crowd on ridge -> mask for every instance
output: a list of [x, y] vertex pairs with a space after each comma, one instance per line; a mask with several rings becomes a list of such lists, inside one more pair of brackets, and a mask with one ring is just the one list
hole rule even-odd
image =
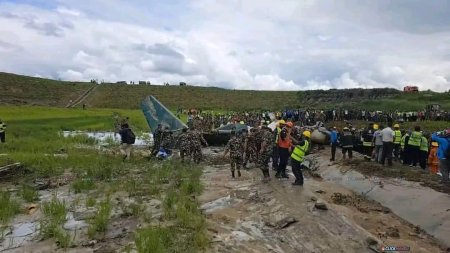
[[268, 111], [260, 112], [239, 112], [219, 113], [196, 110], [190, 110], [186, 111], [180, 110], [176, 113], [179, 114], [185, 112], [187, 115], [188, 126], [204, 131], [208, 131], [231, 123], [244, 122], [248, 125], [253, 126], [260, 123], [262, 120], [266, 121], [270, 121], [276, 118], [280, 118], [294, 122], [298, 122], [302, 126], [312, 125], [318, 122], [361, 120], [371, 122], [419, 122], [428, 120], [439, 121], [450, 121], [450, 113], [446, 111], [437, 112], [433, 111], [428, 112], [425, 110], [404, 112], [396, 111], [383, 112], [381, 111], [357, 110], [348, 110], [344, 109], [332, 110], [314, 110], [310, 109], [302, 110], [288, 110], [272, 112]]

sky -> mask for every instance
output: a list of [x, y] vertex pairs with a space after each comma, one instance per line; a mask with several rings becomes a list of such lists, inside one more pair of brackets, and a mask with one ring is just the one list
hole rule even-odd
[[0, 71], [56, 79], [76, 81], [103, 80], [108, 82], [145, 80], [155, 84], [186, 82], [190, 85], [212, 86], [233, 89], [272, 90], [292, 90], [362, 88], [379, 88], [388, 87], [400, 89], [407, 85], [415, 85], [424, 90], [445, 91], [450, 89], [450, 0], [342, 0], [338, 1], [322, 0], [149, 0], [24, 0], [20, 1], [0, 0]]

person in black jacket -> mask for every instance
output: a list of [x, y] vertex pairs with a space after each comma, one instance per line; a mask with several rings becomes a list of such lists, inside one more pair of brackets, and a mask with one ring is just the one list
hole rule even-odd
[[123, 160], [129, 160], [130, 158], [132, 146], [134, 144], [135, 140], [135, 136], [131, 129], [130, 129], [128, 124], [122, 124], [121, 129], [119, 132], [121, 139], [120, 152], [124, 155]]
[[350, 159], [352, 159], [353, 143], [353, 138], [354, 138], [352, 133], [348, 127], [344, 127], [343, 129], [343, 133], [341, 134], [340, 135], [340, 141], [339, 141], [342, 145], [343, 160], [344, 159], [346, 158], [346, 153], [348, 153], [349, 160]]

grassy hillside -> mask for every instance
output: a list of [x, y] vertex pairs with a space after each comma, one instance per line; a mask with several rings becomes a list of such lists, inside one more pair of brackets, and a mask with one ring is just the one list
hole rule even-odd
[[141, 100], [148, 95], [153, 95], [166, 106], [173, 109], [178, 107], [185, 108], [219, 109], [226, 110], [241, 110], [245, 109], [249, 110], [256, 109], [273, 109], [296, 106], [300, 106], [300, 102], [295, 91], [288, 92], [284, 91], [254, 91], [230, 90], [211, 87], [175, 86], [139, 85], [132, 86], [126, 85], [115, 85], [104, 84], [99, 86], [87, 100], [87, 105], [95, 107], [107, 107], [138, 108]]
[[0, 72], [0, 103], [5, 104], [18, 105], [18, 104], [41, 105], [59, 106], [62, 107], [67, 105], [70, 100], [75, 100], [93, 85], [89, 83], [85, 83], [65, 82], [41, 78], [36, 78]]
[[[299, 99], [312, 108], [326, 109], [331, 108], [356, 108], [368, 110], [373, 110], [390, 111], [394, 110], [405, 111], [411, 111], [422, 110], [429, 104], [440, 104], [443, 109], [449, 111], [450, 109], [450, 93], [440, 93], [429, 91], [425, 91], [413, 94], [408, 94], [401, 92], [392, 92], [392, 90], [382, 89], [376, 89], [379, 91], [386, 91], [385, 95], [379, 94], [372, 96], [359, 96], [354, 94], [360, 89], [353, 89], [353, 96], [349, 94], [349, 90], [338, 90], [342, 94], [334, 94], [334, 96], [330, 96], [330, 94], [336, 93], [336, 90], [324, 91], [315, 91], [299, 92]], [[366, 90], [370, 93], [376, 90]]]
[[[314, 108], [319, 109], [342, 108], [359, 108], [369, 110], [397, 110], [406, 111], [423, 109], [427, 104], [434, 103], [440, 104], [446, 110], [450, 110], [450, 93], [439, 93], [428, 91], [412, 94], [406, 94], [394, 89], [363, 89], [292, 91], [265, 91], [231, 90], [212, 87], [140, 85], [110, 84], [101, 84], [82, 102], [91, 108], [111, 108], [138, 109], [141, 100], [148, 95], [153, 95], [165, 105], [173, 110], [179, 108], [200, 108], [206, 110], [233, 110], [237, 111], [248, 110], [273, 110], [287, 108]], [[46, 105], [63, 107], [77, 98], [93, 85], [89, 83], [66, 82], [4, 73], [0, 73], [0, 104], [15, 104]]]

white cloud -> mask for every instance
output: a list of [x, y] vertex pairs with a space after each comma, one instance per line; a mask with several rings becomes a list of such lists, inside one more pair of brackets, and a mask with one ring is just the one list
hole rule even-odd
[[[347, 0], [343, 3], [337, 4], [323, 0], [298, 1], [294, 0], [271, 1], [267, 0], [226, 1], [198, 0], [190, 2], [182, 1], [149, 1], [89, 0], [53, 0], [42, 6], [5, 2], [0, 4], [0, 70], [18, 73], [73, 80], [86, 80], [95, 79], [111, 81], [125, 80], [129, 81], [148, 80], [154, 83], [177, 83], [181, 81], [193, 84], [245, 89], [285, 90], [372, 87], [394, 87], [399, 89], [408, 84], [418, 85], [421, 89], [448, 90], [450, 83], [450, 19], [445, 13], [450, 12], [449, 6], [438, 0], [422, 5], [416, 0], [394, 2], [386, 0], [377, 1], [377, 6], [368, 0], [363, 4], [356, 0]], [[410, 13], [415, 13], [421, 17], [421, 22], [410, 18]]]
[[70, 9], [60, 6], [61, 7], [57, 7], [56, 11], [61, 14], [69, 15], [74, 16], [80, 16], [81, 14], [80, 12], [76, 10]]

